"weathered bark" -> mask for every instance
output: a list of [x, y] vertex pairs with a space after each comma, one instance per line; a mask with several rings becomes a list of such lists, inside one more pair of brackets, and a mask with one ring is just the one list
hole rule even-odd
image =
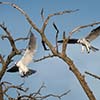
[[3, 94], [2, 85], [0, 85], [0, 100], [5, 100], [3, 98]]
[[84, 77], [79, 71], [76, 67], [71, 59], [67, 57], [63, 57], [63, 59], [69, 66], [69, 68], [74, 74], [80, 83], [84, 91], [87, 95], [89, 99], [90, 100], [96, 100], [95, 95], [94, 97], [93, 93], [89, 87]]

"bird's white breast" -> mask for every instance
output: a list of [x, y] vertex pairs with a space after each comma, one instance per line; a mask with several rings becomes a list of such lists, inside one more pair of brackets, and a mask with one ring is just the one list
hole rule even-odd
[[17, 65], [19, 68], [19, 72], [24, 72], [25, 73], [29, 70], [28, 67], [26, 67], [20, 60], [17, 64]]

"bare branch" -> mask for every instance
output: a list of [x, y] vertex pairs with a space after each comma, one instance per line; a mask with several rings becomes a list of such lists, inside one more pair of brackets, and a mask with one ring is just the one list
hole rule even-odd
[[55, 38], [56, 42], [56, 47], [58, 53], [58, 41], [57, 43], [58, 39], [58, 35], [59, 31], [55, 23], [53, 21], [53, 25], [56, 31], [56, 40]]
[[42, 21], [44, 21], [44, 9], [42, 7], [41, 14]]
[[21, 84], [17, 86], [13, 85], [12, 83], [6, 82], [2, 82], [1, 85], [5, 87], [4, 91], [2, 92], [6, 93], [9, 89], [14, 88], [24, 92], [27, 92], [28, 88], [25, 89], [21, 86], [24, 84]]
[[42, 40], [41, 42], [44, 49], [44, 50], [48, 51], [49, 50], [46, 46], [45, 42]]
[[43, 82], [41, 86], [37, 91], [37, 92], [30, 94], [31, 97], [33, 95], [35, 98], [37, 95], [41, 95], [41, 93], [40, 93], [43, 88], [47, 88], [46, 87]]
[[5, 85], [3, 86], [8, 85], [12, 85], [12, 83], [4, 81], [0, 83], [0, 85]]
[[89, 72], [85, 71], [85, 74], [87, 74], [95, 78], [100, 80], [100, 76], [98, 76]]
[[69, 91], [62, 93], [61, 95], [49, 94], [44, 96], [40, 94], [42, 93], [40, 93], [42, 89], [46, 87], [43, 82], [40, 88], [39, 88], [37, 92], [30, 94], [30, 96], [34, 95], [32, 96], [36, 98], [36, 99], [43, 100], [50, 97], [53, 97], [61, 99], [61, 97], [62, 97], [68, 94], [71, 90], [67, 90]]
[[4, 98], [3, 94], [4, 95], [3, 93], [3, 89], [1, 83], [0, 86], [0, 100], [4, 100], [3, 96]]
[[[60, 99], [64, 96], [68, 94], [71, 90], [65, 91], [67, 92], [62, 93], [59, 95], [52, 94], [48, 94], [43, 96], [41, 93], [42, 89], [46, 87], [43, 82], [42, 85], [40, 87], [37, 91], [38, 92], [34, 92], [30, 94], [27, 94], [28, 88], [26, 88], [26, 89], [22, 87], [23, 83], [17, 86], [12, 84], [13, 83], [6, 82], [2, 82], [0, 85], [0, 86], [4, 86], [4, 89], [2, 93], [10, 100], [28, 100], [26, 99], [35, 100], [43, 100], [50, 97], [54, 97]], [[17, 95], [16, 99], [11, 97], [11, 96], [7, 94], [7, 91], [13, 88], [16, 89], [17, 94], [18, 92], [18, 97]], [[21, 91], [25, 93], [23, 94], [19, 93], [22, 92]], [[17, 91], [18, 89], [19, 91], [20, 92]]]
[[[30, 38], [26, 37], [22, 37], [18, 38], [14, 40], [15, 42], [18, 41], [28, 40]], [[1, 38], [3, 41], [6, 37], [9, 41], [9, 37], [6, 35], [2, 35]]]
[[8, 39], [12, 47], [12, 51], [18, 52], [17, 48], [16, 47], [13, 39], [11, 35], [11, 34], [4, 25], [0, 24], [0, 27], [6, 32], [7, 36]]
[[8, 40], [8, 36], [6, 35], [2, 35], [1, 38], [3, 41], [6, 37]]
[[5, 62], [1, 54], [0, 55], [0, 64], [1, 62], [3, 66]]
[[60, 100], [61, 100], [62, 97], [68, 94], [71, 90], [67, 90], [69, 91], [65, 92], [60, 95], [50, 94], [44, 96], [40, 96], [36, 97], [41, 99], [39, 100], [43, 100], [50, 97], [54, 97], [59, 99]]
[[73, 62], [69, 57], [65, 56], [66, 57], [62, 56], [60, 57], [68, 64], [69, 68], [74, 74], [80, 83], [83, 89], [87, 95], [89, 99], [90, 100], [96, 100], [96, 99], [93, 93], [89, 87], [86, 81], [85, 80], [84, 76], [82, 75]]
[[22, 38], [18, 38], [13, 41], [17, 42], [16, 41], [24, 40], [28, 40], [30, 38], [26, 37], [24, 38], [20, 37]]
[[50, 55], [50, 54], [47, 56], [45, 56], [39, 59], [33, 61], [36, 62], [41, 61], [45, 59], [55, 57], [54, 55]]
[[50, 18], [57, 15], [62, 15], [68, 13], [72, 13], [78, 11], [80, 9], [75, 9], [77, 10], [67, 10], [55, 13], [51, 14], [49, 14], [47, 18], [46, 18], [42, 27], [42, 31], [44, 34], [44, 31], [47, 25]]
[[35, 24], [36, 23], [33, 23], [29, 16], [28, 16], [26, 12], [25, 14], [25, 11], [15, 4], [8, 2], [0, 2], [0, 4], [9, 5], [13, 7], [14, 8], [15, 8], [23, 14], [27, 20], [37, 32], [41, 32], [40, 31]]
[[24, 89], [20, 86], [10, 85], [12, 86], [8, 86], [4, 91], [4, 93], [8, 91], [9, 89], [14, 88], [19, 90], [25, 92], [29, 89], [28, 88]]
[[66, 56], [67, 43], [69, 38], [66, 38], [65, 33], [64, 31], [63, 34], [63, 38], [62, 51], [62, 55], [65, 56]]
[[38, 100], [36, 98], [28, 95], [24, 95], [17, 97], [17, 100]]
[[[67, 13], [72, 13], [72, 12], [75, 12], [78, 11], [78, 9], [75, 10], [65, 10], [65, 11], [57, 12], [57, 13], [49, 14], [48, 17], [45, 20], [43, 24], [42, 29], [41, 29], [41, 33], [40, 33], [42, 38], [42, 44], [44, 48], [44, 50], [49, 50], [46, 48], [45, 41], [44, 41], [44, 38], [45, 37], [43, 33], [44, 33], [44, 30], [46, 29], [46, 26], [47, 26], [49, 19], [52, 17], [57, 15], [62, 15]], [[53, 48], [49, 41], [45, 38], [46, 41], [48, 41], [48, 42], [46, 42], [46, 44], [49, 44], [49, 46], [52, 51], [54, 51], [52, 48]], [[54, 26], [57, 29], [57, 27], [56, 26]], [[42, 33], [42, 34], [41, 33]], [[57, 51], [58, 52], [58, 51]]]
[[13, 57], [18, 54], [20, 54], [20, 52], [16, 47], [13, 37], [12, 38], [11, 34], [3, 24], [0, 24], [0, 27], [6, 32], [7, 36], [6, 38], [8, 39], [11, 45], [12, 49], [11, 53], [9, 54], [6, 60], [7, 61], [4, 61], [2, 56], [1, 55], [2, 65], [2, 69], [0, 71], [0, 81], [3, 76], [7, 68], [7, 67], [12, 60], [12, 56]]
[[95, 22], [90, 24], [79, 26], [73, 29], [70, 33], [70, 35], [71, 35], [76, 32], [83, 28], [89, 27], [93, 27], [92, 26], [100, 24], [100, 22]]
[[53, 24], [53, 25], [55, 29], [57, 34], [59, 33], [59, 31], [54, 21]]
[[[57, 53], [55, 49], [50, 42], [50, 40], [49, 42], [44, 33], [44, 29], [42, 28], [41, 30], [39, 29], [38, 28], [35, 24], [35, 23], [32, 22], [32, 21], [25, 11], [20, 8], [20, 7], [15, 4], [7, 2], [0, 2], [0, 4], [3, 4], [13, 6], [11, 7], [15, 8], [23, 14], [28, 22], [36, 31], [40, 33], [41, 37], [43, 42], [46, 43], [46, 45], [50, 48], [53, 53], [55, 53], [56, 56], [57, 54]], [[49, 15], [50, 17], [56, 15], [60, 15], [66, 13], [74, 12], [77, 10], [73, 11], [65, 11], [57, 13], [55, 13], [52, 15], [53, 14]], [[48, 20], [51, 18], [47, 19]], [[45, 41], [46, 41], [47, 42], [45, 42]]]
[[2, 94], [6, 96], [9, 100], [20, 100], [18, 99], [13, 98], [15, 99], [11, 98], [13, 97], [9, 97], [11, 96], [7, 94], [8, 90], [12, 89], [16, 89], [16, 92], [18, 89], [21, 93], [21, 90], [23, 92], [27, 92], [28, 90], [28, 88], [24, 88], [21, 86], [25, 83], [23, 83], [17, 86], [12, 84], [13, 83], [5, 82], [1, 82], [0, 87], [1, 85], [3, 89], [2, 90]]

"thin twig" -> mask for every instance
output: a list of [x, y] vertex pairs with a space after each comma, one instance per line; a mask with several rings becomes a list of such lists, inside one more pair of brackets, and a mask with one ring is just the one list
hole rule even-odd
[[28, 40], [30, 38], [26, 37], [24, 38], [20, 37], [22, 38], [18, 38], [13, 41], [17, 42], [16, 41], [24, 40]]
[[91, 23], [86, 25], [79, 26], [75, 28], [70, 32], [69, 31], [70, 35], [71, 35], [76, 32], [83, 28], [90, 27], [94, 27], [92, 26], [100, 24], [100, 22], [93, 22], [95, 23]]
[[12, 85], [12, 83], [5, 81], [4, 81], [0, 83], [0, 85]]
[[0, 55], [0, 64], [1, 62], [3, 66], [5, 62], [1, 54]]
[[41, 42], [43, 47], [45, 51], [49, 51], [49, 50], [46, 46], [45, 42], [42, 40]]
[[100, 80], [100, 76], [98, 76], [92, 73], [85, 71], [85, 74], [87, 74], [95, 78]]
[[41, 32], [40, 31], [37, 27], [35, 23], [32, 22], [32, 21], [25, 11], [15, 4], [8, 2], [0, 2], [0, 4], [9, 5], [13, 7], [14, 8], [15, 8], [23, 14], [27, 20], [37, 32]]
[[59, 99], [60, 100], [61, 100], [62, 97], [68, 94], [71, 90], [67, 90], [69, 91], [63, 93], [60, 95], [53, 94], [49, 94], [44, 96], [40, 96], [36, 97], [41, 99], [39, 100], [43, 100], [50, 97], [54, 97]]
[[45, 59], [55, 57], [54, 55], [50, 55], [50, 54], [47, 56], [45, 56], [39, 59], [33, 61], [36, 62], [41, 61]]
[[56, 42], [56, 47], [58, 53], [58, 44], [57, 40], [58, 42], [58, 37], [59, 31], [55, 23], [53, 21], [53, 25], [56, 31], [56, 40], [55, 38]]
[[45, 84], [43, 82], [42, 85], [40, 87], [37, 91], [37, 92], [30, 94], [31, 97], [33, 95], [35, 98], [37, 95], [41, 95], [41, 93], [40, 93], [43, 88], [46, 88]]
[[11, 35], [11, 34], [4, 25], [0, 24], [0, 27], [6, 32], [7, 36], [8, 39], [12, 47], [12, 51], [13, 50], [17, 52], [18, 51], [15, 45], [14, 40]]
[[17, 100], [38, 100], [36, 98], [28, 95], [22, 95], [18, 97], [17, 96]]
[[41, 16], [43, 22], [44, 20], [44, 9], [42, 7], [41, 12]]

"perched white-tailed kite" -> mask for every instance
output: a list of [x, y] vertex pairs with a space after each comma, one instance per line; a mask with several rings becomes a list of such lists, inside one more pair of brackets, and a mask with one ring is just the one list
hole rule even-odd
[[[90, 50], [94, 51], [98, 51], [100, 49], [96, 48], [90, 44], [91, 41], [97, 38], [100, 34], [100, 26], [92, 30], [89, 34], [89, 35], [84, 38], [78, 39], [70, 39], [68, 40], [68, 44], [76, 44], [74, 43], [78, 44], [81, 44], [82, 46], [82, 51], [84, 51], [85, 47], [88, 53], [90, 53]], [[64, 40], [59, 40], [58, 43], [62, 43], [63, 41]]]
[[25, 52], [21, 59], [11, 68], [6, 71], [9, 72], [18, 72], [18, 70], [22, 78], [23, 77], [28, 76], [36, 72], [36, 70], [29, 69], [27, 66], [32, 60], [33, 58], [34, 53], [35, 55], [36, 45], [36, 39], [33, 33], [31, 31], [30, 34], [30, 39], [28, 45], [28, 47], [27, 47]]

